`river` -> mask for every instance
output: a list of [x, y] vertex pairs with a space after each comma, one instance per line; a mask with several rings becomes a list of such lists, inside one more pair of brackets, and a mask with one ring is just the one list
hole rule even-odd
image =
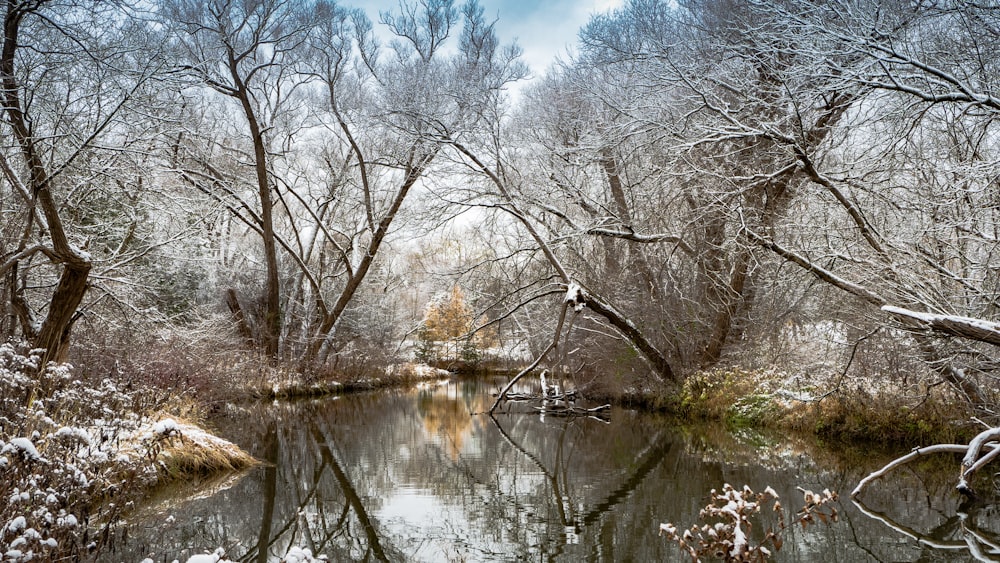
[[[136, 562], [145, 557], [167, 562], [223, 546], [233, 561], [277, 561], [292, 546], [309, 547], [335, 561], [686, 561], [690, 559], [658, 533], [660, 523], [670, 522], [684, 529], [695, 523], [712, 490], [727, 484], [762, 491], [769, 485], [779, 494], [789, 519], [803, 503], [800, 489], [840, 491], [837, 522], [787, 527], [775, 560], [800, 562], [923, 561], [975, 561], [974, 552], [1000, 542], [996, 504], [990, 503], [966, 510], [952, 489], [958, 461], [947, 457], [902, 470], [871, 486], [859, 507], [847, 497], [859, 479], [899, 453], [868, 448], [824, 447], [812, 439], [684, 423], [658, 415], [614, 407], [603, 418], [545, 416], [528, 403], [514, 403], [494, 417], [474, 414], [488, 409], [495, 386], [472, 380], [459, 380], [325, 399], [231, 406], [212, 422], [218, 432], [267, 463], [242, 475], [165, 490], [132, 517], [106, 560]], [[760, 540], [764, 524], [753, 527], [751, 537]]]

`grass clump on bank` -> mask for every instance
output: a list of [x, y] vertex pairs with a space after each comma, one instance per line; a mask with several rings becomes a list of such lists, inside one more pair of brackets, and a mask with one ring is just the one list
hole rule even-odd
[[0, 468], [5, 476], [0, 485], [0, 531], [0, 545], [6, 545], [5, 561], [55, 560], [91, 560], [105, 548], [115, 524], [134, 507], [143, 494], [159, 484], [191, 475], [244, 467], [254, 462], [251, 457], [237, 447], [200, 430], [195, 425], [161, 417], [173, 406], [161, 400], [156, 412], [136, 407], [150, 402], [137, 396], [143, 393], [142, 389], [128, 389], [107, 378], [96, 383], [79, 380], [68, 364], [39, 366], [40, 354], [6, 344], [0, 345]]
[[248, 468], [258, 463], [253, 457], [234, 444], [211, 434], [191, 422], [177, 422], [171, 418], [162, 418], [141, 435], [139, 449], [146, 452], [155, 462], [163, 481], [186, 480], [220, 472], [233, 472]]
[[908, 389], [862, 381], [852, 381], [848, 385], [843, 379], [833, 384], [818, 381], [807, 386], [779, 371], [725, 369], [699, 373], [686, 381], [680, 396], [686, 414], [709, 419], [724, 420], [731, 426], [757, 426], [796, 430], [845, 441], [870, 441], [904, 443], [924, 443], [953, 441], [974, 434], [972, 425], [963, 422], [971, 419], [972, 412], [968, 405], [941, 386], [937, 387], [915, 384]]
[[582, 393], [589, 399], [668, 412], [687, 419], [723, 421], [731, 428], [755, 427], [793, 430], [844, 441], [869, 441], [912, 444], [940, 443], [967, 440], [978, 430], [971, 422], [973, 414], [971, 407], [944, 386], [913, 383], [904, 386], [865, 380], [803, 381], [776, 370], [749, 370], [738, 368], [723, 368], [695, 373], [687, 378], [679, 389], [643, 389], [614, 392], [603, 386], [593, 386]]

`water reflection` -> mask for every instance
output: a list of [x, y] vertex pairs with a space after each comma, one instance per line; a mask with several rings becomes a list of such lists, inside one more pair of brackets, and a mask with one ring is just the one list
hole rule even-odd
[[[694, 524], [712, 489], [727, 483], [761, 489], [770, 484], [792, 506], [801, 496], [794, 488], [849, 490], [868, 471], [887, 461], [867, 450], [859, 457], [755, 432], [729, 433], [717, 428], [681, 427], [666, 418], [617, 409], [610, 413], [611, 424], [588, 418], [544, 418], [526, 405], [514, 405], [494, 418], [476, 414], [492, 404], [486, 386], [470, 380], [413, 389], [314, 401], [251, 406], [234, 409], [216, 423], [221, 432], [269, 463], [213, 495], [183, 503], [162, 504], [132, 527], [112, 559], [133, 562], [148, 556], [163, 562], [223, 545], [232, 557], [249, 562], [276, 561], [291, 545], [306, 547], [340, 561], [683, 561], [681, 553], [657, 534], [659, 523], [669, 521], [685, 527]], [[942, 543], [964, 541], [972, 529], [981, 552], [989, 555], [998, 541], [992, 507], [978, 509], [975, 527], [955, 520], [957, 501], [951, 490], [952, 466], [942, 466], [944, 473], [925, 468], [876, 485], [866, 492], [867, 508], [844, 503], [839, 525], [789, 529], [778, 561], [971, 561], [976, 552], [938, 549]], [[905, 525], [890, 520], [892, 515], [906, 515]], [[881, 514], [881, 521], [864, 513]]]

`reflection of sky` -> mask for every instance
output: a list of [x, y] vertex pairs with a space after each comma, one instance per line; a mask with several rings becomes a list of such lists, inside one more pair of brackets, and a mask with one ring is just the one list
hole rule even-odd
[[[381, 527], [396, 539], [398, 547], [402, 547], [408, 561], [444, 561], [451, 560], [466, 553], [468, 549], [468, 536], [469, 524], [465, 517], [463, 508], [433, 494], [416, 488], [403, 486], [394, 490], [392, 495], [385, 499], [382, 508], [375, 513]], [[409, 545], [399, 545], [399, 539]]]

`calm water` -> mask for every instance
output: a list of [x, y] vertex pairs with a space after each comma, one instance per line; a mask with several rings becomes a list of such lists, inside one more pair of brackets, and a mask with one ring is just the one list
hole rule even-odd
[[787, 509], [799, 508], [801, 496], [796, 487], [842, 491], [840, 522], [787, 530], [777, 561], [973, 561], [976, 548], [990, 561], [989, 543], [1000, 544], [1000, 523], [994, 503], [978, 507], [959, 518], [959, 498], [950, 490], [958, 466], [951, 458], [900, 473], [871, 487], [864, 497], [870, 516], [846, 497], [864, 473], [886, 462], [891, 453], [834, 451], [781, 436], [678, 425], [662, 417], [620, 409], [611, 411], [607, 420], [543, 417], [523, 403], [493, 419], [478, 414], [490, 405], [487, 385], [468, 380], [332, 399], [236, 407], [214, 422], [218, 431], [270, 464], [229, 480], [170, 491], [135, 518], [127, 537], [106, 560], [137, 562], [144, 557], [166, 562], [223, 545], [235, 561], [277, 561], [292, 545], [309, 547], [335, 561], [683, 561], [690, 560], [657, 533], [660, 522], [672, 522], [683, 528], [695, 523], [710, 491], [727, 483], [762, 490], [770, 484], [781, 496]]

